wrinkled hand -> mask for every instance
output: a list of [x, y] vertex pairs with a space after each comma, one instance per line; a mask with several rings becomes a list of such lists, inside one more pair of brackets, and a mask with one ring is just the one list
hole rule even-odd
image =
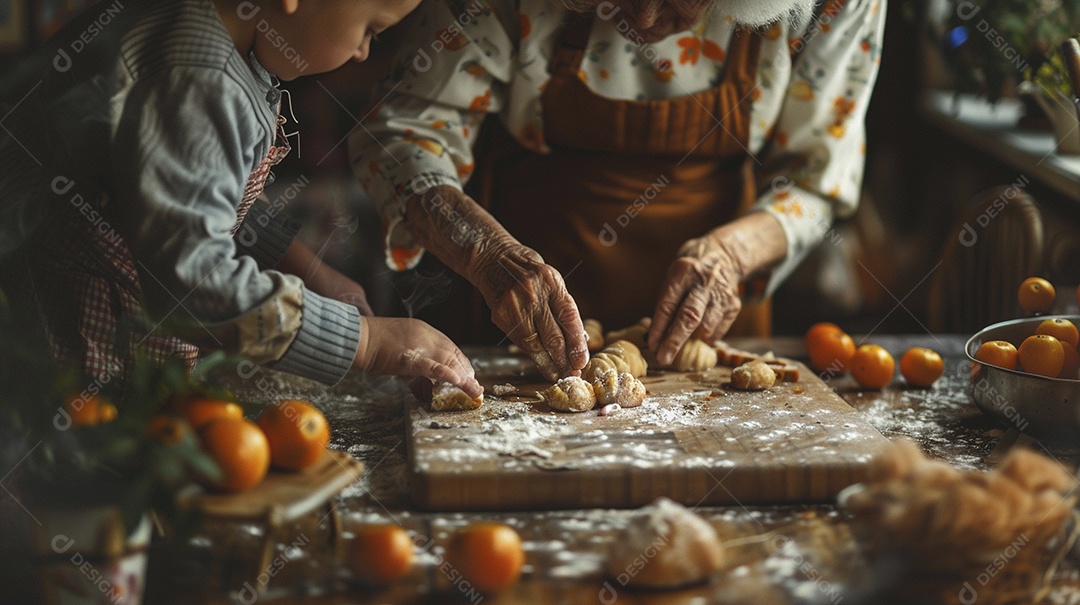
[[554, 381], [563, 376], [578, 374], [588, 361], [587, 337], [575, 302], [566, 289], [562, 276], [555, 268], [545, 263], [537, 252], [508, 238], [504, 242], [490, 246], [474, 263], [470, 272], [471, 281], [479, 288], [492, 312], [492, 320], [514, 343], [530, 355], [545, 379]]
[[475, 378], [475, 372], [466, 356], [449, 338], [429, 325], [419, 320], [405, 318], [361, 317], [361, 339], [353, 366], [372, 373], [405, 377], [424, 377], [432, 380], [449, 382], [466, 392], [471, 397], [477, 397], [484, 391]]
[[725, 245], [714, 238], [698, 238], [688, 241], [680, 250], [678, 256], [670, 267], [656, 307], [648, 338], [649, 347], [662, 365], [669, 364], [682, 346], [689, 338], [694, 337], [710, 342], [723, 336], [730, 327], [741, 309], [742, 304], [739, 295], [739, 283], [744, 274], [743, 267]]

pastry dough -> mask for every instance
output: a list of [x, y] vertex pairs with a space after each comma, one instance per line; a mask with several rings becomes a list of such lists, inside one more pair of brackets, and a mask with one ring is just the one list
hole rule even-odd
[[598, 404], [605, 406], [612, 404], [617, 404], [623, 408], [640, 406], [645, 396], [645, 387], [638, 379], [628, 372], [618, 373], [614, 370], [607, 370], [592, 381], [593, 388]]
[[592, 385], [579, 377], [571, 376], [559, 379], [555, 384], [541, 392], [544, 399], [548, 406], [555, 410], [565, 412], [582, 412], [590, 410], [596, 405], [596, 399]]
[[479, 408], [483, 403], [483, 394], [476, 398], [471, 398], [463, 391], [450, 383], [444, 382], [439, 382], [433, 387], [431, 409], [434, 411], [456, 411], [473, 410]]
[[677, 353], [668, 367], [679, 372], [702, 372], [713, 368], [717, 365], [718, 357], [716, 350], [711, 346], [699, 339], [689, 339]]
[[642, 510], [642, 514], [632, 520], [621, 536], [612, 543], [607, 569], [612, 577], [627, 585], [646, 588], [671, 588], [703, 582], [722, 567], [724, 560], [723, 548], [714, 527], [688, 509], [666, 498], [661, 498]]
[[651, 317], [644, 317], [637, 323], [617, 331], [608, 332], [605, 337], [605, 342], [610, 343], [621, 340], [628, 341], [640, 348], [647, 348], [646, 337], [651, 326]]
[[618, 374], [626, 372], [637, 378], [643, 376], [647, 373], [647, 364], [638, 347], [627, 341], [617, 341], [610, 344], [601, 351], [593, 356], [583, 370], [581, 375], [588, 381], [593, 381], [607, 371], [613, 370]]
[[734, 369], [731, 374], [732, 385], [737, 388], [745, 390], [765, 390], [772, 387], [777, 379], [777, 375], [773, 368], [763, 361], [755, 360], [743, 364]]
[[587, 339], [588, 351], [593, 352], [601, 350], [604, 346], [605, 341], [602, 326], [600, 322], [594, 319], [586, 319], [583, 323], [588, 340]]

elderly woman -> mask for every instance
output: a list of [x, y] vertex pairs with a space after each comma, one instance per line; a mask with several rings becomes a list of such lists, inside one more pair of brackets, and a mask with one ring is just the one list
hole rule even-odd
[[719, 338], [730, 329], [746, 297], [770, 293], [828, 231], [834, 217], [852, 214], [859, 198], [865, 151], [863, 119], [878, 65], [884, 22], [884, 0], [831, 0], [815, 12], [813, 0], [567, 0], [565, 7], [552, 0], [429, 0], [415, 13], [410, 34], [382, 100], [373, 107], [349, 141], [355, 172], [384, 215], [389, 264], [398, 271], [414, 267], [425, 248], [473, 285], [490, 308], [492, 320], [515, 343], [527, 351], [547, 378], [576, 373], [588, 360], [581, 317], [596, 317], [612, 328], [627, 325], [646, 315], [653, 318], [647, 342], [662, 364], [669, 362], [688, 337]]

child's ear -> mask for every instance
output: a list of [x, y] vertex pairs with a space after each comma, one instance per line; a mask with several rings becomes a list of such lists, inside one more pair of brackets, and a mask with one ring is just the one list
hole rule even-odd
[[282, 0], [282, 6], [284, 14], [290, 15], [296, 12], [298, 8], [299, 0]]

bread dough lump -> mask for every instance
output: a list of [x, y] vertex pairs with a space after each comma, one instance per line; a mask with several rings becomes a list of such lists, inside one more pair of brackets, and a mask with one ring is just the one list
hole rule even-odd
[[757, 360], [742, 364], [733, 370], [731, 376], [731, 383], [737, 388], [745, 390], [765, 390], [771, 388], [775, 383], [777, 378], [776, 373], [771, 366], [763, 361]]
[[624, 408], [640, 406], [643, 401], [646, 393], [644, 385], [635, 377], [628, 372], [618, 373], [614, 370], [607, 370], [591, 382], [599, 405], [617, 404]]
[[620, 536], [612, 544], [607, 568], [611, 576], [628, 585], [646, 588], [670, 588], [699, 583], [721, 569], [724, 561], [723, 547], [713, 526], [685, 507], [666, 498], [660, 498], [641, 511], [641, 515], [634, 518]]
[[549, 407], [555, 410], [565, 412], [582, 412], [590, 410], [596, 405], [596, 398], [591, 384], [579, 377], [572, 376], [562, 378], [553, 385], [541, 393]]
[[648, 367], [643, 355], [637, 346], [627, 341], [617, 341], [610, 344], [601, 351], [593, 356], [583, 370], [582, 374], [585, 379], [591, 382], [609, 370], [614, 370], [618, 374], [626, 372], [637, 378], [646, 375]]
[[714, 368], [718, 362], [718, 355], [714, 347], [699, 339], [689, 339], [675, 356], [668, 368], [681, 372], [701, 372]]
[[483, 394], [476, 398], [471, 398], [463, 391], [450, 383], [444, 382], [439, 382], [433, 387], [431, 409], [434, 411], [458, 411], [473, 410], [479, 408], [483, 403]]

